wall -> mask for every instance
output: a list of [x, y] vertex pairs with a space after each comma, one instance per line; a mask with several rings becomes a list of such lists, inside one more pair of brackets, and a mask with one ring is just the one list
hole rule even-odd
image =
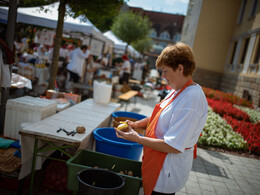
[[[260, 106], [260, 61], [253, 65], [257, 68], [252, 72], [252, 61], [257, 49], [257, 44], [260, 37], [260, 4], [259, 0], [256, 9], [256, 14], [250, 18], [249, 14], [253, 4], [254, 0], [247, 0], [244, 16], [242, 22], [238, 24], [238, 17], [240, 12], [240, 8], [242, 4], [243, 0], [190, 0], [188, 12], [191, 14], [185, 20], [182, 28], [187, 29], [190, 27], [192, 35], [189, 35], [189, 31], [183, 29], [184, 35], [181, 39], [188, 40], [194, 51], [197, 67], [196, 71], [193, 76], [194, 80], [203, 86], [221, 90], [225, 92], [230, 92], [240, 97], [248, 98], [256, 108]], [[248, 47], [243, 64], [240, 64], [243, 48], [245, 38], [250, 38]], [[230, 62], [234, 41], [238, 42], [237, 47], [232, 64]], [[196, 28], [191, 28], [192, 24], [190, 23], [199, 15]], [[191, 29], [196, 30], [194, 33]]]
[[236, 25], [235, 26], [233, 34], [233, 36], [238, 36], [246, 32], [250, 29], [255, 29], [260, 27], [260, 4], [259, 0], [258, 1], [257, 9], [256, 11], [256, 15], [254, 17], [250, 18], [249, 17], [249, 13], [250, 15], [251, 8], [253, 1], [254, 0], [247, 0], [247, 2], [243, 18], [242, 22], [240, 24]]
[[210, 71], [203, 69], [197, 68], [193, 76], [193, 80], [201, 85], [201, 86], [208, 87], [215, 89], [219, 89], [220, 87], [221, 80], [222, 78], [222, 74], [217, 72]]
[[194, 42], [193, 48], [198, 68], [204, 69], [210, 71], [221, 73], [223, 73], [225, 64], [226, 56], [229, 46], [230, 38], [232, 35], [239, 10], [241, 4], [236, 0], [227, 0], [229, 1], [221, 0], [204, 0], [201, 11], [197, 30], [196, 35]]
[[250, 96], [251, 96], [249, 100], [252, 101], [252, 102], [255, 107], [255, 108], [260, 107], [260, 78], [255, 77], [251, 77], [244, 75], [239, 75], [230, 73], [227, 73], [223, 74], [220, 90], [226, 92], [230, 92], [239, 97], [243, 97], [244, 93], [245, 90], [249, 92]]

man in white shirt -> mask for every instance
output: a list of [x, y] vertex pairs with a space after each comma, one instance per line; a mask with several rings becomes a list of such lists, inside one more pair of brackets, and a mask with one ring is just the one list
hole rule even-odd
[[69, 64], [67, 65], [67, 69], [70, 74], [70, 76], [69, 80], [74, 82], [78, 82], [81, 76], [82, 78], [83, 74], [83, 68], [85, 61], [88, 57], [90, 53], [90, 52], [87, 45], [83, 45], [79, 48], [76, 48], [73, 52], [71, 56], [71, 60]]
[[124, 83], [128, 84], [128, 82], [131, 72], [131, 65], [129, 60], [127, 56], [128, 55], [123, 55], [122, 57], [123, 61], [124, 61], [122, 66], [121, 69], [122, 72], [121, 77], [119, 81], [120, 84], [124, 84]]

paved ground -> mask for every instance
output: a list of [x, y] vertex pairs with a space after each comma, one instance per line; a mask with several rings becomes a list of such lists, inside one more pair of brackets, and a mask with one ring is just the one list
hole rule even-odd
[[[185, 187], [180, 191], [175, 194], [179, 195], [198, 194], [208, 195], [212, 194], [217, 195], [227, 195], [232, 194], [236, 195], [243, 194], [251, 194], [260, 195], [260, 160], [232, 155], [198, 148], [198, 158], [194, 160], [192, 170], [188, 181]], [[137, 97], [135, 105], [133, 100], [127, 107], [127, 111], [139, 113], [145, 115], [149, 115], [152, 113], [153, 107], [159, 100], [159, 96], [155, 93], [153, 98], [147, 100]], [[49, 194], [54, 195], [61, 195], [61, 193], [50, 192], [46, 192], [43, 190], [38, 190], [41, 188], [42, 176], [43, 178], [42, 172], [38, 172], [37, 179], [35, 186], [36, 190], [35, 194], [45, 195]], [[6, 195], [7, 194], [16, 194], [15, 192], [11, 192], [6, 190], [0, 189], [0, 194]], [[119, 109], [125, 112], [125, 104]], [[141, 188], [139, 195], [144, 195], [143, 191]], [[28, 194], [28, 190], [24, 190], [23, 194]]]

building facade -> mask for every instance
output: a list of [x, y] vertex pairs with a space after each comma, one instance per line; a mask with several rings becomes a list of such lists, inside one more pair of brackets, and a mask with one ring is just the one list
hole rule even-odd
[[248, 100], [252, 101], [255, 107], [260, 107], [260, 64], [259, 60], [260, 56], [260, 4], [258, 0], [190, 0], [187, 14], [183, 26], [181, 40], [191, 46], [194, 52], [197, 64], [197, 68], [194, 76], [194, 80], [204, 86], [235, 94]]
[[144, 10], [141, 8], [131, 7], [127, 7], [126, 10], [130, 10], [143, 16], [147, 16], [151, 22], [152, 24], [152, 28], [151, 37], [153, 41], [154, 47], [154, 53], [160, 53], [163, 48], [170, 44], [174, 44], [175, 42], [180, 41], [181, 37], [182, 26], [184, 21], [185, 16], [183, 15], [166, 13], [151, 11]]

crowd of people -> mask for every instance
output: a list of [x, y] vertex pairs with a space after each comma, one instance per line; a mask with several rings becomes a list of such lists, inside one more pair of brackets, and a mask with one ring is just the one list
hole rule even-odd
[[[89, 46], [87, 45], [82, 45], [77, 47], [73, 44], [69, 43], [65, 43], [60, 46], [59, 55], [58, 70], [56, 78], [57, 89], [58, 88], [62, 91], [69, 91], [71, 82], [77, 83], [81, 83], [87, 85], [93, 85], [93, 80], [97, 74], [98, 70], [104, 68], [112, 68], [117, 70], [120, 84], [128, 84], [129, 79], [135, 79], [140, 81], [144, 81], [148, 68], [146, 62], [140, 58], [135, 59], [130, 56], [126, 54], [121, 56], [117, 56], [117, 60], [111, 59], [113, 56], [107, 52], [102, 53], [98, 56], [93, 55]], [[38, 64], [44, 64], [43, 68], [44, 67], [50, 67], [52, 64], [53, 52], [53, 46], [51, 46], [40, 44], [35, 44], [33, 48], [29, 48], [28, 44], [28, 40], [24, 39], [15, 39], [15, 45], [17, 57], [17, 64], [24, 64], [32, 67]]]

